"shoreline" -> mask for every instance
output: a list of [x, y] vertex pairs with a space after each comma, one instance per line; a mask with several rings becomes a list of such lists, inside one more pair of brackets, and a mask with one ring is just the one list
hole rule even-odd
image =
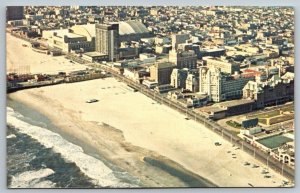
[[[122, 148], [127, 151], [131, 151], [139, 149], [140, 152], [144, 152], [144, 156], [139, 160], [145, 163], [142, 163], [149, 166], [142, 166], [144, 167], [148, 167], [152, 168], [156, 171], [164, 173], [164, 177], [172, 177], [171, 173], [167, 169], [165, 170], [154, 165], [152, 165], [145, 161], [144, 162], [145, 158], [149, 158], [169, 167], [169, 169], [177, 170], [179, 176], [188, 176], [189, 178], [194, 180], [194, 184], [198, 185], [197, 187], [216, 187], [216, 185], [204, 178], [192, 172], [187, 170], [178, 164], [174, 162], [163, 156], [159, 155], [154, 152], [148, 152], [148, 150], [143, 149], [139, 147], [135, 147], [132, 145], [123, 141], [121, 143]], [[82, 139], [71, 134], [64, 129], [57, 127], [57, 125], [50, 120], [52, 118], [47, 117], [44, 113], [37, 110], [31, 107], [27, 104], [19, 100], [14, 101], [8, 94], [9, 103], [13, 103], [16, 102], [22, 105], [22, 108], [30, 109], [37, 112], [48, 119], [56, 127], [55, 129], [51, 128], [46, 128], [50, 130], [57, 133], [70, 142], [83, 148], [84, 152], [89, 155], [94, 157], [102, 161], [105, 165], [113, 170], [115, 175], [117, 170], [117, 172], [127, 172], [131, 175], [131, 171], [126, 171], [123, 167], [111, 162], [109, 156], [102, 152], [98, 150], [91, 144], [86, 141], [83, 141]], [[110, 129], [122, 135], [122, 132], [119, 130], [110, 126], [110, 125], [103, 123], [101, 127], [105, 127]], [[182, 186], [178, 187], [188, 187], [189, 183], [182, 181], [182, 178], [176, 176], [172, 176], [182, 182]], [[141, 188], [145, 187], [150, 188], [153, 186], [146, 186], [145, 185], [140, 187]], [[144, 174], [148, 179], [150, 175], [147, 174]], [[166, 187], [164, 186], [155, 186], [152, 188], [161, 187]], [[138, 176], [131, 176], [134, 178], [138, 178]], [[18, 112], [18, 108], [14, 110]], [[168, 187], [176, 187], [172, 185]], [[119, 180], [119, 176], [116, 176]], [[125, 179], [121, 179], [126, 182]]]
[[[135, 94], [124, 91], [124, 84], [112, 78], [104, 80], [98, 80], [88, 81], [84, 83], [75, 83], [71, 85], [62, 85], [40, 88], [17, 92], [9, 95], [35, 109], [39, 109], [39, 111], [50, 119], [66, 132], [76, 136], [73, 132], [77, 133], [83, 141], [88, 141], [94, 147], [103, 147], [107, 148], [103, 155], [107, 156], [113, 152], [119, 152], [118, 156], [113, 156], [112, 160], [124, 168], [128, 168], [132, 169], [135, 175], [140, 175], [141, 171], [135, 171], [138, 166], [144, 166], [143, 155], [156, 154], [168, 158], [171, 162], [175, 162], [187, 171], [191, 171], [196, 175], [205, 177], [207, 180], [221, 187], [248, 187], [250, 183], [257, 187], [278, 187], [283, 177], [272, 173], [275, 183], [270, 180], [266, 179], [256, 170], [243, 166], [243, 161], [229, 157], [227, 151], [235, 154], [243, 160], [250, 159], [251, 163], [261, 165], [260, 170], [265, 166], [253, 159], [245, 153], [237, 150], [218, 136], [210, 131], [206, 128], [200, 129], [201, 125], [191, 121], [181, 120], [177, 120], [179, 125], [172, 127], [177, 132], [173, 133], [166, 131], [162, 125], [170, 125], [169, 121], [163, 121], [163, 115], [180, 118], [184, 116], [165, 106], [157, 104], [147, 97], [139, 93]], [[123, 111], [113, 110], [116, 106], [121, 108], [129, 104], [120, 104], [115, 101], [122, 94], [128, 101], [129, 97], [138, 104], [144, 104], [141, 108], [145, 114], [144, 116], [161, 116], [159, 128], [153, 128], [153, 122], [150, 126], [145, 119], [140, 125], [139, 120], [144, 119], [142, 114], [125, 114], [129, 111], [125, 109]], [[81, 102], [86, 100], [86, 92], [88, 92], [90, 97], [94, 95], [98, 95], [104, 103], [95, 103], [96, 109], [92, 109]], [[156, 178], [155, 173], [158, 169], [147, 166], [148, 168], [144, 171], [146, 176], [148, 172]], [[216, 140], [221, 141], [223, 145], [219, 148], [212, 145]], [[160, 180], [154, 180], [152, 187], [161, 187], [156, 183], [162, 181], [161, 177]], [[63, 90], [66, 91], [66, 96], [58, 96], [56, 93]], [[207, 154], [206, 147], [200, 147], [207, 144], [207, 148], [211, 148], [207, 157], [199, 156]], [[78, 124], [71, 129], [69, 128], [70, 120]], [[139, 107], [134, 107], [128, 112], [140, 111]], [[101, 143], [93, 137], [98, 137], [102, 140], [108, 140]], [[67, 123], [62, 123], [61, 117], [67, 118]], [[240, 170], [248, 173], [244, 175], [240, 175]], [[51, 108], [52, 112], [47, 112], [47, 106]], [[122, 115], [121, 124], [119, 119], [115, 118]], [[235, 163], [237, 167], [231, 168], [232, 163]], [[115, 150], [110, 148], [112, 144], [115, 145]], [[187, 131], [183, 132], [182, 127], [186, 127]], [[100, 87], [106, 84], [106, 90]], [[110, 125], [110, 129], [105, 127], [105, 124]], [[145, 182], [152, 181], [144, 178]], [[86, 125], [92, 129], [85, 129]], [[114, 98], [108, 101], [107, 97]], [[76, 109], [73, 104], [78, 104]], [[114, 161], [114, 157], [119, 158]], [[116, 92], [114, 96], [112, 92]], [[126, 97], [127, 94], [131, 96]]]

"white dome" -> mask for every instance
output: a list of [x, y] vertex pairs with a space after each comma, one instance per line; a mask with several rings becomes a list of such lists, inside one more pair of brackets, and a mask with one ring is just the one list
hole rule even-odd
[[145, 25], [138, 21], [135, 21], [131, 20], [133, 21], [119, 22], [119, 33], [120, 35], [133, 34], [145, 33], [149, 33], [149, 31], [145, 26]]

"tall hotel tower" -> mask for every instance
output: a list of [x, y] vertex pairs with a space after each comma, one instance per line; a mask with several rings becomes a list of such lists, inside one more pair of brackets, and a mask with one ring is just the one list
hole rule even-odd
[[14, 20], [22, 20], [23, 18], [24, 11], [24, 7], [22, 6], [7, 6], [6, 13], [6, 19], [7, 21]]
[[119, 37], [119, 24], [96, 24], [96, 39], [95, 46], [96, 52], [102, 53], [103, 54], [108, 55], [108, 57], [109, 61], [113, 61], [113, 60], [118, 58]]

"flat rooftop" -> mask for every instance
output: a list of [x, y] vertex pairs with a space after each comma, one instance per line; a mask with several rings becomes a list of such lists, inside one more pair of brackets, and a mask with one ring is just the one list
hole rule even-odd
[[102, 56], [106, 56], [106, 54], [104, 54], [97, 52], [87, 52], [82, 55], [84, 55], [92, 57]]
[[254, 100], [240, 99], [242, 100], [233, 100], [219, 103], [218, 106], [223, 107], [231, 107], [241, 105], [254, 103], [256, 101]]
[[48, 30], [46, 31], [51, 31], [53, 33], [57, 33], [57, 36], [62, 37], [64, 37], [65, 34], [68, 38], [80, 38], [85, 37], [85, 36], [77, 34], [71, 32], [70, 33], [68, 29], [57, 29], [55, 30]]
[[271, 149], [273, 149], [281, 146], [285, 144], [286, 143], [293, 141], [293, 140], [289, 138], [282, 135], [277, 135], [269, 137], [262, 139], [258, 140], [257, 142]]
[[209, 106], [205, 107], [199, 108], [199, 111], [210, 113], [209, 112], [217, 113], [220, 112], [224, 112], [225, 110], [219, 107], [213, 106]]

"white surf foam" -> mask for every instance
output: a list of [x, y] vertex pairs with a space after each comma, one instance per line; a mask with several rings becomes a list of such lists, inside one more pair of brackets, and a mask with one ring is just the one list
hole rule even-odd
[[55, 187], [55, 184], [50, 181], [40, 181], [40, 179], [48, 176], [54, 173], [54, 171], [48, 168], [44, 169], [42, 169], [35, 171], [28, 171], [18, 174], [17, 175], [12, 177], [12, 181], [10, 187], [11, 188], [51, 188]]
[[16, 138], [16, 135], [12, 134], [9, 135], [5, 138], [9, 139], [12, 138]]
[[60, 153], [65, 160], [70, 162], [74, 162], [80, 169], [83, 173], [95, 181], [92, 182], [102, 187], [127, 187], [131, 185], [129, 184], [120, 182], [120, 180], [115, 177], [112, 170], [105, 165], [104, 163], [97, 159], [84, 153], [82, 148], [76, 145], [71, 143], [64, 139], [58, 134], [44, 128], [31, 125], [19, 119], [18, 120], [19, 115], [15, 113], [13, 109], [9, 108], [7, 110], [7, 124], [13, 126], [18, 129], [19, 132], [26, 134], [39, 141], [43, 145], [48, 148], [52, 148], [55, 152]]
[[55, 183], [52, 182], [48, 180], [44, 181], [42, 181], [35, 184], [30, 187], [31, 188], [55, 188]]

